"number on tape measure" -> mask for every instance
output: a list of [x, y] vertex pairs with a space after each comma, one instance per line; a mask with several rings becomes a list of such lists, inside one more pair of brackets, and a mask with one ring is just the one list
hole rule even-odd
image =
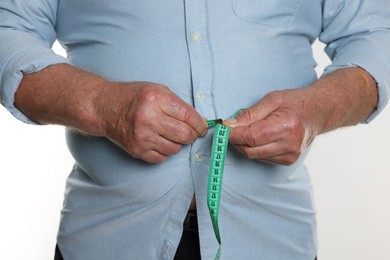
[[224, 166], [225, 159], [227, 150], [229, 133], [230, 133], [230, 128], [220, 124], [218, 124], [214, 132], [209, 172], [208, 189], [208, 206], [215, 235], [217, 240], [219, 244], [219, 248], [215, 259], [219, 259], [220, 256], [221, 238], [218, 225], [218, 220], [219, 208], [221, 196], [222, 185], [222, 181]]
[[[219, 119], [214, 120], [206, 120], [209, 128], [216, 126], [214, 134], [213, 139], [210, 164], [208, 180], [208, 186], [207, 203], [209, 210], [213, 228], [217, 240], [219, 244], [219, 247], [215, 259], [219, 260], [221, 253], [221, 238], [219, 230], [218, 221], [219, 208], [221, 196], [222, 186], [222, 180], [224, 168], [224, 164], [227, 151], [229, 134], [230, 134], [230, 128], [226, 126], [222, 125], [223, 120]], [[230, 118], [235, 118], [242, 109], [240, 109]]]

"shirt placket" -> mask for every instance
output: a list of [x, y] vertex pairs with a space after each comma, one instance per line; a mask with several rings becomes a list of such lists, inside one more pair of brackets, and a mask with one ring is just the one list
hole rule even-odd
[[185, 3], [186, 31], [186, 35], [191, 68], [192, 86], [192, 90], [194, 105], [198, 112], [203, 116], [207, 118], [214, 118], [215, 114], [212, 103], [212, 98], [211, 91], [213, 83], [213, 66], [212, 53], [209, 39], [208, 28], [208, 22], [207, 1], [203, 0], [186, 0]]
[[[185, 0], [186, 37], [190, 62], [192, 87], [193, 103], [197, 111], [204, 117], [210, 119], [215, 117], [215, 112], [213, 106], [213, 102], [211, 93], [213, 82], [213, 67], [212, 54], [208, 31], [208, 23], [207, 0]], [[204, 150], [205, 146], [201, 144], [205, 141], [204, 138], [199, 138], [192, 146], [191, 152], [192, 174], [198, 175], [203, 173], [197, 172], [198, 166], [196, 165], [204, 163], [206, 151]], [[195, 190], [200, 187], [196, 187], [197, 181], [195, 181]]]
[[[210, 38], [209, 29], [209, 21], [208, 4], [206, 0], [185, 0], [186, 36], [191, 69], [192, 90], [194, 106], [199, 113], [204, 117], [208, 119], [212, 119], [216, 117], [213, 97], [214, 69], [213, 55]], [[216, 243], [207, 209], [206, 201], [208, 170], [208, 162], [211, 146], [211, 137], [210, 132], [207, 137], [199, 138], [191, 147], [191, 157], [190, 162], [191, 172], [194, 183], [197, 202], [199, 233], [200, 242], [201, 246], [202, 258], [208, 259], [208, 255], [213, 254]]]

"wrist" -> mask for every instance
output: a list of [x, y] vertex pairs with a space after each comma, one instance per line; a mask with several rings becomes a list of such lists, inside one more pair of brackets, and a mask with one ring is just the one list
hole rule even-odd
[[320, 124], [319, 134], [341, 127], [359, 124], [374, 111], [378, 101], [378, 93], [376, 83], [369, 73], [361, 68], [356, 67], [352, 67], [338, 70], [323, 77], [307, 88], [314, 94], [311, 97]]

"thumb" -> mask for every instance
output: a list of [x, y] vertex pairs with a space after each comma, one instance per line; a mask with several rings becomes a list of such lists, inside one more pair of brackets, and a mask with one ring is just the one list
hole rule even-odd
[[253, 113], [252, 108], [248, 108], [250, 109], [243, 109], [239, 110], [234, 117], [223, 121], [223, 125], [230, 127], [246, 126], [249, 125], [254, 122], [253, 117]]
[[236, 117], [229, 119], [223, 121], [223, 125], [230, 127], [232, 127], [247, 126], [252, 124], [257, 121], [265, 119], [271, 113], [276, 109], [277, 105], [271, 102], [267, 96], [254, 105], [247, 109], [242, 109], [238, 112]]

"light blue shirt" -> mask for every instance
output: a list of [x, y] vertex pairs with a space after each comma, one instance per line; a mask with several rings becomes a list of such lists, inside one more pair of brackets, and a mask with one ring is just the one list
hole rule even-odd
[[[387, 102], [390, 79], [390, 5], [388, 0], [210, 0], [111, 0], [1, 0], [0, 5], [0, 96], [2, 104], [20, 120], [33, 123], [13, 106], [14, 94], [24, 73], [32, 73], [52, 64], [69, 63], [115, 81], [149, 81], [164, 84], [184, 100], [192, 105], [206, 118], [227, 118], [240, 108], [251, 106], [271, 91], [289, 88], [302, 88], [317, 80], [311, 44], [318, 38], [327, 45], [326, 51], [333, 61], [325, 73], [347, 66], [359, 66], [367, 70], [377, 81], [380, 97], [377, 110], [366, 121], [373, 119]], [[133, 158], [105, 138], [85, 137], [68, 130], [66, 135], [69, 148], [76, 162], [68, 179], [57, 241], [65, 259], [77, 260], [172, 259], [182, 234], [182, 223], [193, 195], [196, 194], [202, 259], [213, 259], [218, 247], [213, 231], [206, 203], [207, 182], [212, 132], [192, 145], [184, 146], [181, 152], [160, 164], [149, 164]], [[304, 156], [296, 163], [290, 166], [270, 165], [247, 159], [233, 149], [229, 149], [226, 161], [219, 221], [222, 240], [222, 259], [313, 260], [317, 252], [315, 210], [313, 204], [311, 181], [304, 165]], [[67, 49], [68, 59], [56, 55], [49, 49], [56, 38]]]

